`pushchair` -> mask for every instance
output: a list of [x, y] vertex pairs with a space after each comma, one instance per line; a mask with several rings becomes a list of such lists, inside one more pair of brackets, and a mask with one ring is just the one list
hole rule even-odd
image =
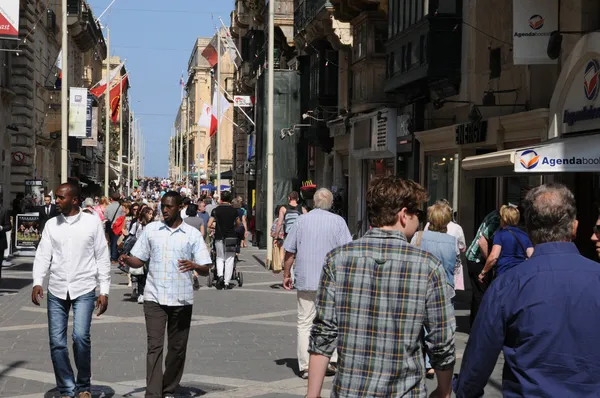
[[[215, 286], [218, 279], [216, 263], [217, 258], [217, 254], [215, 246], [215, 241], [216, 240], [212, 239], [211, 248], [211, 252], [210, 252], [212, 263], [207, 278], [207, 286], [211, 287]], [[232, 280], [237, 282], [238, 287], [243, 287], [243, 274], [237, 271], [236, 262], [234, 261]]]

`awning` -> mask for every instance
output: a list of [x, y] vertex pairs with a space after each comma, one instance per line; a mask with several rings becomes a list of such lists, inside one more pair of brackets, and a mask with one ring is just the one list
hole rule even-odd
[[468, 157], [462, 160], [462, 167], [466, 172], [467, 178], [484, 177], [493, 177], [511, 175], [518, 173], [533, 174], [559, 172], [600, 172], [600, 154], [598, 150], [600, 146], [600, 134], [558, 139], [526, 147], [515, 149], [498, 151], [486, 154]]

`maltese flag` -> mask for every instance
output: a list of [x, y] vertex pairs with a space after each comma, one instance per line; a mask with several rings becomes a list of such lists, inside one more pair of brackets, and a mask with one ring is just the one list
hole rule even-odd
[[[229, 109], [231, 105], [224, 95], [216, 90], [215, 90], [213, 94], [212, 106], [203, 102], [201, 115], [198, 122], [198, 127], [208, 129], [211, 137], [216, 133], [219, 125], [225, 113]], [[217, 115], [217, 101], [220, 101], [220, 115]]]

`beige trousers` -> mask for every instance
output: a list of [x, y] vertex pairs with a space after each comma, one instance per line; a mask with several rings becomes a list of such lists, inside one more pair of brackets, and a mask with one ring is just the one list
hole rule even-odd
[[[297, 329], [297, 353], [299, 370], [303, 371], [308, 369], [310, 355], [308, 353], [310, 333], [316, 313], [315, 300], [316, 302], [316, 291], [298, 291], [297, 294], [298, 322]], [[337, 351], [334, 352], [329, 362], [337, 363]]]

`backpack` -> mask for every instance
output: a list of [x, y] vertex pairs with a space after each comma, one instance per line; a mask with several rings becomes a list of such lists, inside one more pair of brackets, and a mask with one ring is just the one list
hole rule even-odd
[[290, 205], [286, 206], [286, 212], [284, 216], [284, 231], [286, 234], [290, 231], [292, 226], [294, 225], [298, 217], [302, 214], [301, 207], [300, 205], [296, 206], [297, 207], [289, 206]]

